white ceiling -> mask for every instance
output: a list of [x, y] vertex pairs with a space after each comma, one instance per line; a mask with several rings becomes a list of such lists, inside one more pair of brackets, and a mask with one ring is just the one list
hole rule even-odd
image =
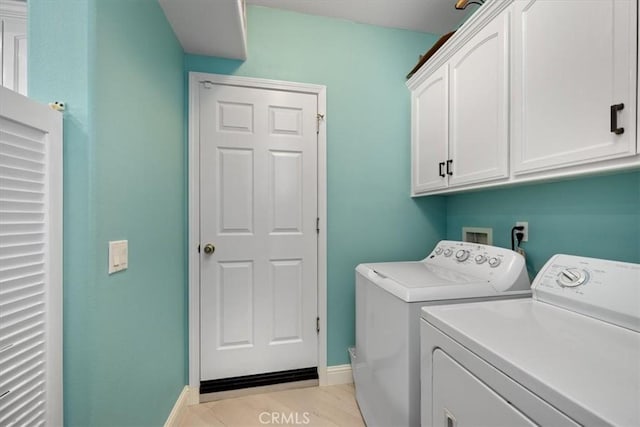
[[344, 19], [367, 24], [439, 34], [444, 34], [457, 28], [469, 11], [474, 11], [477, 7], [472, 5], [465, 11], [461, 11], [454, 8], [455, 0], [245, 0], [248, 5], [256, 5], [299, 12], [303, 13]]

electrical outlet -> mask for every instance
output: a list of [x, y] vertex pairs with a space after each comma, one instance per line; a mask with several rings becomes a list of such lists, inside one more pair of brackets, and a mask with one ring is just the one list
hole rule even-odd
[[529, 233], [528, 222], [524, 221], [518, 221], [517, 223], [516, 221], [516, 226], [523, 226], [524, 228], [522, 231], [524, 235], [522, 240], [523, 242], [527, 242], [528, 241]]

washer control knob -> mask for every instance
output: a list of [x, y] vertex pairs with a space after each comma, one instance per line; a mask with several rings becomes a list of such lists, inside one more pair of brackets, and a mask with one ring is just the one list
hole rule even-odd
[[449, 257], [451, 256], [453, 252], [452, 249], [448, 249], [444, 250], [444, 255], [445, 257]]
[[469, 251], [465, 250], [458, 250], [455, 255], [456, 258], [458, 262], [462, 262], [468, 259], [469, 257]]
[[500, 259], [496, 257], [493, 257], [488, 260], [488, 262], [490, 267], [494, 268], [500, 265], [501, 261]]
[[583, 284], [587, 281], [589, 277], [587, 272], [583, 270], [574, 268], [567, 268], [562, 271], [558, 276], [556, 280], [558, 284], [564, 287], [575, 287], [579, 286]]
[[487, 261], [487, 257], [484, 255], [477, 255], [475, 258], [475, 262], [478, 264], [482, 264]]
[[440, 255], [443, 251], [444, 250], [440, 247], [437, 247], [435, 250], [435, 254], [438, 255]]

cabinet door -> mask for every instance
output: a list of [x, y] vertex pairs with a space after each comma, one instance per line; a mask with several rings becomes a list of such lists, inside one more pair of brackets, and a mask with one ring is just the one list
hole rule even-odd
[[[633, 155], [636, 151], [636, 16], [637, 0], [591, 0], [583, 3], [570, 0], [547, 1], [543, 0], [515, 1], [514, 14], [514, 49], [512, 106], [514, 125], [513, 141], [515, 174], [526, 173]], [[618, 134], [611, 131], [611, 105], [624, 104], [624, 109], [614, 114], [618, 127], [624, 128], [624, 133]]]
[[453, 174], [449, 178], [449, 185], [453, 186], [481, 182], [508, 177], [508, 65], [510, 8], [494, 19], [466, 43], [450, 60], [450, 126], [449, 157]]
[[447, 178], [440, 176], [440, 163], [444, 163], [447, 158], [448, 128], [448, 66], [444, 65], [423, 82], [412, 94], [412, 193], [416, 194], [447, 187]]

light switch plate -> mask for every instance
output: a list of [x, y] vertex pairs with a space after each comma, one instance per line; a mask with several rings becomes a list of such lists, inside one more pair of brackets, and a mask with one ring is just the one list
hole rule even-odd
[[124, 270], [128, 268], [128, 240], [122, 240], [118, 241], [109, 241], [109, 258], [108, 273], [111, 274]]

